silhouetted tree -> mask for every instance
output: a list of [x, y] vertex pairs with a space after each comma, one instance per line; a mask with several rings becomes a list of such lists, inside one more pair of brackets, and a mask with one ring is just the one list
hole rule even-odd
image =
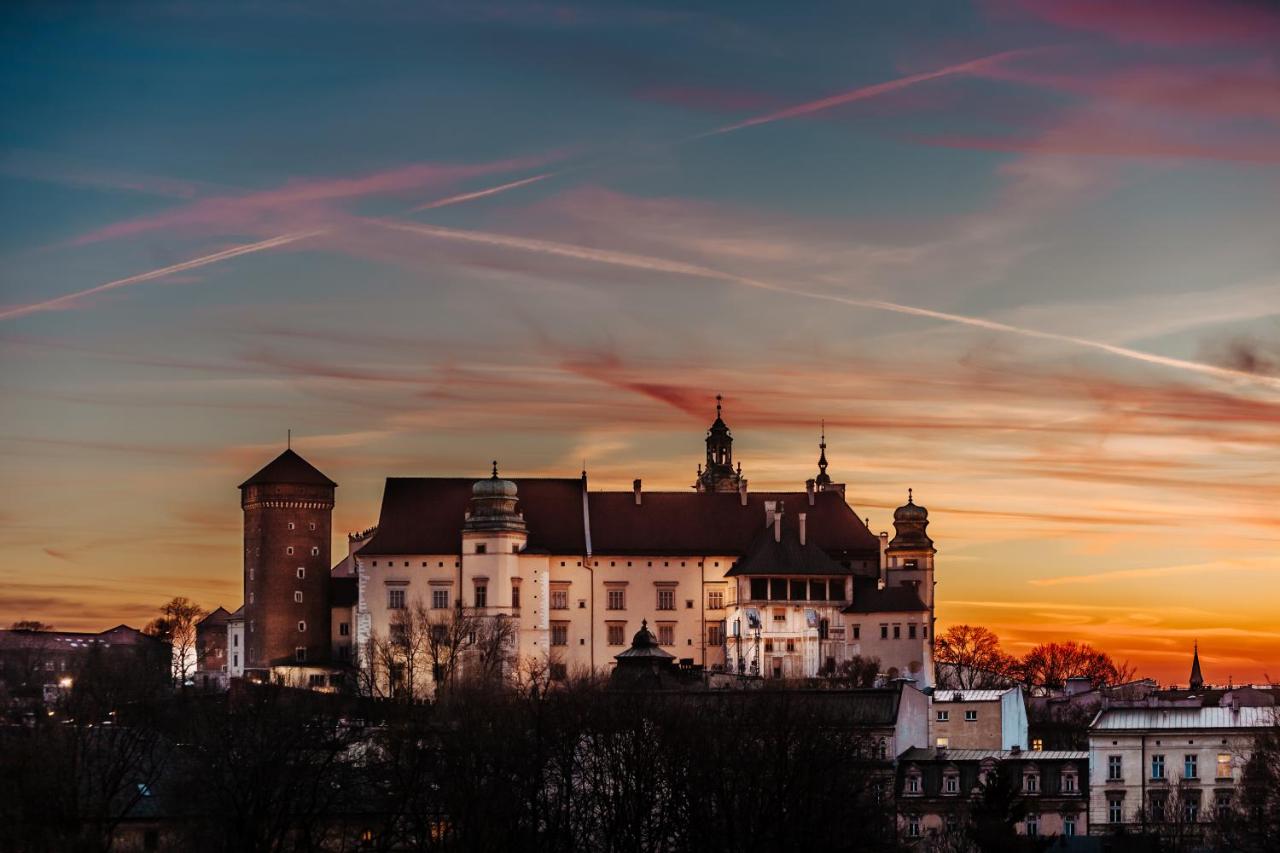
[[1018, 660], [1000, 650], [998, 635], [983, 626], [954, 625], [934, 640], [934, 660], [939, 686], [955, 689], [981, 689], [1005, 686], [1018, 680]]

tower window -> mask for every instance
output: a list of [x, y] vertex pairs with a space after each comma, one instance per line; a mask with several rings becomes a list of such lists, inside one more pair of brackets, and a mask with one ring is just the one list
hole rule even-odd
[[252, 604], [254, 603], [254, 592], [250, 590], [249, 595], [249, 603]]
[[293, 546], [287, 546], [286, 551], [287, 555], [293, 555], [295, 551]]
[[306, 632], [306, 621], [298, 621], [298, 632]]
[[317, 546], [313, 546], [311, 549], [311, 556], [318, 556], [320, 553], [320, 548]]
[[287, 525], [287, 529], [290, 530], [294, 530], [295, 528], [295, 523], [291, 522], [290, 521]]
[[294, 592], [294, 599], [296, 603], [301, 603], [303, 600], [303, 592], [299, 590]]
[[314, 522], [310, 522], [309, 525], [309, 530], [314, 531], [316, 530], [316, 523]]
[[345, 622], [341, 622], [339, 625], [339, 636], [349, 636], [350, 632], [350, 628], [349, 623]]
[[298, 567], [296, 570], [296, 577], [299, 579], [305, 579], [305, 567]]

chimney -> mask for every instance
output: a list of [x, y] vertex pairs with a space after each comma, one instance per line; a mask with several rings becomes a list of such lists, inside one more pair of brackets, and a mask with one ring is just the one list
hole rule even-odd
[[744, 479], [740, 479], [738, 489], [741, 506], [747, 506], [747, 481]]
[[806, 545], [806, 523], [807, 513], [798, 513], [799, 531], [799, 535], [800, 543], [802, 546]]
[[1021, 747], [1017, 744], [1013, 744], [1010, 750], [1012, 754], [1017, 755], [1021, 753]]
[[765, 517], [765, 527], [767, 528], [773, 524], [777, 502], [773, 501], [764, 501]]
[[811, 478], [806, 481], [806, 492], [809, 507], [815, 505], [815, 491], [816, 483], [815, 479]]
[[640, 506], [642, 503], [642, 480], [638, 478], [633, 480], [633, 488], [635, 505]]
[[774, 538], [776, 543], [781, 541], [781, 529], [783, 513], [783, 502], [779, 500], [773, 519]]

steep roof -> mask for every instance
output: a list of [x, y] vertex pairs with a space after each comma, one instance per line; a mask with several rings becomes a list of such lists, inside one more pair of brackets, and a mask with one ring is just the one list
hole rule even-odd
[[224, 624], [231, 615], [225, 608], [219, 606], [201, 619], [196, 626], [213, 627], [219, 624]]
[[291, 449], [287, 449], [239, 486], [241, 489], [253, 485], [278, 484], [314, 485], [337, 487], [335, 483]]
[[[477, 478], [393, 478], [386, 481], [377, 529], [371, 540], [360, 549], [360, 556], [424, 554], [457, 554], [461, 544], [461, 530]], [[529, 531], [527, 547], [562, 554], [580, 554], [586, 551], [581, 480], [576, 478], [510, 478], [518, 487], [518, 511], [523, 512]]]
[[761, 528], [756, 534], [743, 557], [735, 563], [725, 576], [778, 575], [821, 575], [825, 576], [850, 574], [850, 570], [831, 559], [815, 542], [808, 538], [802, 546], [798, 533], [798, 525], [788, 525], [785, 514], [780, 539], [776, 539], [772, 527]]
[[[850, 561], [854, 571], [878, 571], [878, 541], [837, 492], [816, 493], [814, 506], [808, 506], [806, 492], [768, 492], [749, 494], [745, 507], [736, 493], [644, 492], [638, 506], [633, 491], [588, 491], [584, 515], [583, 482], [580, 478], [512, 478], [518, 488], [518, 511], [523, 513], [529, 532], [528, 549], [564, 554], [586, 554], [589, 537], [592, 553], [626, 555], [745, 555], [765, 524], [765, 501], [786, 501], [785, 527], [794, 532], [797, 512], [807, 513], [807, 540], [835, 561]], [[377, 529], [372, 539], [360, 549], [361, 556], [394, 556], [414, 554], [457, 554], [460, 547], [460, 533], [476, 478], [387, 478]], [[850, 571], [836, 566], [832, 574]]]
[[795, 529], [797, 512], [807, 513], [807, 539], [835, 560], [878, 560], [879, 542], [837, 492], [816, 492], [814, 505], [810, 506], [805, 492], [749, 492], [745, 507], [737, 493], [643, 492], [640, 505], [636, 505], [633, 492], [620, 492], [591, 492], [589, 498], [593, 551], [604, 554], [677, 555], [746, 554], [756, 536], [765, 527], [765, 502], [785, 502], [784, 525], [789, 531]]
[[878, 589], [874, 579], [857, 578], [855, 582], [852, 602], [841, 612], [846, 613], [902, 613], [927, 611], [928, 607], [924, 604], [915, 588], [911, 586], [887, 586], [883, 589]]

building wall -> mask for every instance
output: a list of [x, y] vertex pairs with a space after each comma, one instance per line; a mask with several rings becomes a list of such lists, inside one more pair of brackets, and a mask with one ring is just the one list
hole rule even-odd
[[245, 624], [242, 619], [229, 620], [226, 626], [227, 634], [227, 670], [229, 678], [240, 678], [244, 676], [246, 665]]
[[[1109, 819], [1109, 803], [1112, 798], [1122, 801], [1121, 823], [1132, 824], [1140, 822], [1139, 810], [1153, 791], [1173, 792], [1181, 781], [1184, 790], [1199, 791], [1201, 815], [1207, 815], [1213, 807], [1215, 793], [1233, 791], [1252, 749], [1255, 733], [1225, 729], [1164, 729], [1156, 732], [1092, 731], [1089, 737], [1090, 797], [1090, 822], [1095, 832], [1106, 833], [1113, 829]], [[1153, 755], [1165, 755], [1165, 782], [1151, 782], [1151, 759]], [[1190, 780], [1183, 779], [1184, 756], [1189, 754], [1197, 756], [1198, 778]], [[1121, 780], [1109, 779], [1109, 756], [1121, 756]], [[1218, 758], [1220, 754], [1230, 756], [1230, 776], [1218, 777]]]
[[845, 636], [849, 647], [848, 654], [880, 659], [882, 671], [892, 677], [908, 677], [916, 680], [919, 688], [932, 687], [930, 657], [930, 614], [926, 612], [843, 614]]
[[[287, 485], [252, 485], [245, 488], [241, 499], [244, 512], [244, 573], [246, 641], [246, 669], [263, 670], [296, 662], [296, 649], [303, 648], [307, 663], [327, 662], [330, 652], [330, 609], [328, 601], [331, 525], [334, 491], [332, 487]], [[297, 601], [295, 593], [302, 594], [302, 601]]]

